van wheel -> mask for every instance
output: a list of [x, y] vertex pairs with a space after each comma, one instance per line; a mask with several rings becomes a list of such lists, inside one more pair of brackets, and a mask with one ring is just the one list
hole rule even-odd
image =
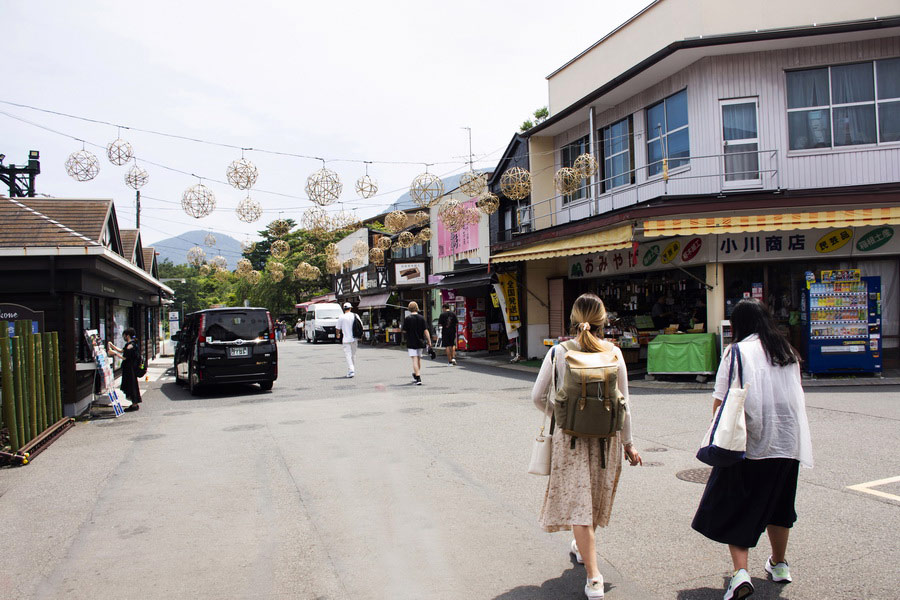
[[272, 389], [273, 387], [273, 383], [275, 383], [271, 380], [269, 380], [265, 381], [259, 382], [260, 389], [263, 391], [268, 391]]

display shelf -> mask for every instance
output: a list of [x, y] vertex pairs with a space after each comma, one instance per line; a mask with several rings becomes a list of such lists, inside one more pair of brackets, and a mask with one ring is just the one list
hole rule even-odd
[[862, 324], [866, 324], [869, 322], [865, 320], [810, 320], [811, 324], [818, 325], [827, 325], [832, 324], [841, 325]]

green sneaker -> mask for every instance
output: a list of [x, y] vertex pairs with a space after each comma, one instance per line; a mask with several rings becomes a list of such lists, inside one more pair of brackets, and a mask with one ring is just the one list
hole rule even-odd
[[792, 580], [788, 563], [785, 562], [773, 563], [770, 555], [766, 562], [765, 569], [769, 574], [774, 582], [785, 583], [790, 583]]
[[754, 590], [749, 574], [745, 569], [738, 569], [734, 574], [724, 595], [723, 600], [741, 600], [748, 597], [753, 594]]

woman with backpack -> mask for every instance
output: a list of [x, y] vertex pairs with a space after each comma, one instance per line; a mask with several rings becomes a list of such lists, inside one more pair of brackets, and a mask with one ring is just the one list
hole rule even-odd
[[[575, 536], [568, 549], [578, 562], [585, 565], [587, 579], [584, 592], [589, 599], [603, 598], [604, 592], [603, 578], [598, 568], [594, 529], [608, 525], [624, 456], [632, 466], [642, 464], [641, 457], [633, 445], [630, 413], [628, 409], [628, 387], [627, 370], [621, 351], [614, 345], [602, 339], [607, 316], [603, 302], [595, 294], [583, 294], [574, 303], [570, 317], [575, 340], [554, 346], [545, 358], [532, 392], [533, 403], [542, 411], [554, 411], [551, 424], [552, 452], [550, 475], [540, 518], [541, 527], [548, 532], [571, 530]], [[622, 404], [623, 415], [619, 415], [621, 428], [609, 437], [582, 437], [566, 433], [556, 414], [557, 396], [572, 378], [566, 357], [570, 352], [574, 355], [589, 354], [588, 359], [606, 359], [610, 376], [615, 378], [615, 389], [605, 391], [615, 395]]]
[[[724, 600], [741, 599], [750, 596], [754, 590], [747, 568], [749, 548], [755, 547], [764, 530], [767, 534], [773, 550], [764, 567], [774, 582], [787, 583], [792, 580], [785, 554], [790, 530], [797, 517], [794, 506], [800, 465], [810, 468], [814, 465], [798, 356], [776, 325], [769, 311], [758, 299], [744, 299], [736, 305], [730, 318], [735, 342], [724, 353], [718, 372], [713, 397], [713, 414], [722, 402], [729, 388], [747, 387], [744, 409], [747, 433], [745, 458], [733, 466], [713, 468], [692, 524], [693, 528], [708, 538], [728, 545], [735, 571], [724, 596]], [[736, 354], [735, 369], [731, 368], [732, 354]]]
[[110, 353], [123, 359], [121, 383], [120, 388], [124, 393], [127, 399], [131, 401], [132, 405], [124, 410], [129, 411], [137, 411], [142, 400], [138, 383], [137, 370], [141, 363], [140, 349], [136, 337], [136, 331], [129, 327], [124, 330], [122, 334], [125, 341], [124, 348], [118, 348], [110, 342], [108, 345]]

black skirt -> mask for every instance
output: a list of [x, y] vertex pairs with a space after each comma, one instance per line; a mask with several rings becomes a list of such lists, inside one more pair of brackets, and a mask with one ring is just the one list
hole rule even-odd
[[721, 543], [747, 548], [755, 547], [767, 526], [772, 525], [790, 528], [796, 520], [795, 501], [800, 461], [784, 458], [756, 460], [746, 459], [730, 467], [714, 467], [707, 484], [691, 527], [708, 538]]

